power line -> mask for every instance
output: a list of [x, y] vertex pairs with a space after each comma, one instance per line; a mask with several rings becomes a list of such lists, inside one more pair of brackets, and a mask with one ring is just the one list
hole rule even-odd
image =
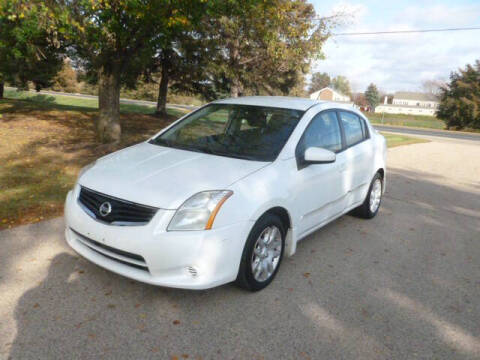
[[366, 32], [358, 32], [340, 33], [332, 34], [332, 36], [346, 36], [369, 35], [374, 35], [395, 34], [416, 33], [439, 32], [457, 31], [461, 31], [480, 30], [480, 27], [468, 27], [466, 28], [455, 28], [433, 29], [429, 29], [407, 30], [388, 31]]

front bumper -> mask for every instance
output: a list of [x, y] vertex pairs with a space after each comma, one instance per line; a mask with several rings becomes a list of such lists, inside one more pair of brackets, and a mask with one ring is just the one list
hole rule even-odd
[[175, 210], [159, 210], [150, 222], [143, 226], [122, 226], [108, 225], [95, 220], [85, 213], [78, 203], [75, 192], [70, 191], [67, 196], [65, 205], [66, 241], [78, 253], [92, 262], [113, 272], [142, 282], [161, 286], [190, 289], [206, 289], [230, 282], [236, 279], [244, 245], [253, 222], [242, 222], [206, 231], [166, 231], [167, 226]]

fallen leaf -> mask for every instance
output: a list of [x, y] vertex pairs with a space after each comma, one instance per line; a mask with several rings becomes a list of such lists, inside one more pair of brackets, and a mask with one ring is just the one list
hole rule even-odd
[[179, 325], [180, 323], [180, 321], [178, 320], [174, 320], [173, 323], [175, 325]]
[[189, 355], [187, 354], [182, 354], [181, 357], [185, 359], [189, 358]]
[[310, 274], [309, 272], [305, 272], [304, 274], [303, 272], [303, 276], [306, 278], [307, 278], [311, 275]]
[[112, 309], [116, 307], [114, 304], [108, 304], [108, 308], [111, 308]]
[[38, 302], [37, 304], [36, 302], [33, 307], [34, 308], [38, 308], [39, 306]]

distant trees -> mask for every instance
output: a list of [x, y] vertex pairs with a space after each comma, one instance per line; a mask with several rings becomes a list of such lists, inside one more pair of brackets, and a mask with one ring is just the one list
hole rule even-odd
[[379, 92], [375, 84], [371, 83], [367, 88], [365, 92], [365, 99], [373, 111], [380, 102], [380, 97]]
[[465, 69], [461, 69], [457, 72], [452, 72], [450, 76], [450, 83], [441, 89], [440, 98], [440, 104], [436, 116], [446, 122], [447, 128], [455, 128], [460, 129], [465, 128], [480, 129], [480, 60], [477, 60], [474, 65], [467, 65]]
[[438, 98], [439, 97], [441, 93], [441, 89], [447, 85], [444, 81], [438, 79], [434, 79], [432, 80], [426, 80], [422, 82], [422, 86], [421, 87], [424, 93], [426, 93], [434, 96]]
[[337, 76], [331, 79], [331, 86], [336, 90], [344, 94], [344, 95], [348, 95], [351, 96], [351, 88], [349, 80], [344, 76], [340, 75]]
[[57, 30], [57, 13], [50, 10], [41, 0], [1, 0], [0, 5], [0, 95], [3, 95], [4, 81], [21, 88], [26, 88], [29, 81], [33, 82], [37, 90], [50, 85], [52, 80], [62, 65], [61, 45]]
[[51, 87], [53, 91], [57, 91], [71, 93], [76, 93], [79, 89], [79, 85], [76, 72], [71, 65], [71, 61], [67, 58], [68, 59], [64, 59], [63, 65], [61, 69], [53, 79]]
[[311, 82], [309, 89], [309, 92], [312, 93], [314, 92], [322, 89], [329, 86], [331, 81], [330, 76], [325, 72], [317, 72], [312, 75]]

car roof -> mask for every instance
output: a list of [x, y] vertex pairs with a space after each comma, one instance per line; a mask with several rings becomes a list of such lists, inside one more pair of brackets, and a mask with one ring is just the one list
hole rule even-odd
[[306, 98], [295, 97], [275, 96], [246, 96], [248, 97], [243, 97], [224, 99], [215, 101], [212, 103], [227, 104], [233, 104], [246, 105], [261, 106], [281, 108], [300, 110], [305, 111], [314, 105], [319, 104], [326, 103], [328, 102], [322, 101], [314, 100]]

